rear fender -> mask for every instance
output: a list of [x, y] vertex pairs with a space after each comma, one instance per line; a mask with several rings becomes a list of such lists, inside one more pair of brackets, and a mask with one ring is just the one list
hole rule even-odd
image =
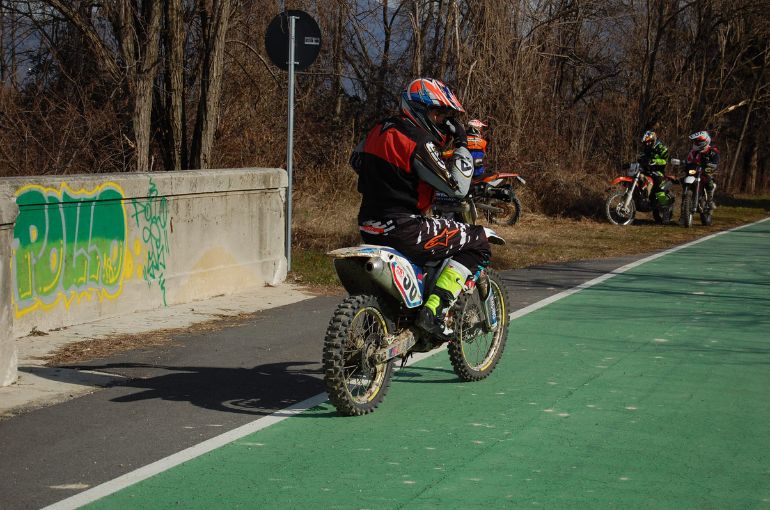
[[350, 294], [365, 293], [383, 291], [402, 302], [407, 308], [415, 308], [421, 305], [423, 301], [424, 277], [422, 270], [413, 264], [396, 250], [388, 247], [373, 245], [361, 245], [353, 247], [342, 248], [326, 253], [334, 259], [335, 269], [342, 284]]
[[495, 186], [499, 185], [504, 179], [509, 178], [514, 179], [523, 185], [527, 182], [517, 173], [508, 173], [502, 172], [485, 176], [478, 180], [474, 179], [475, 182], [482, 182], [490, 185]]

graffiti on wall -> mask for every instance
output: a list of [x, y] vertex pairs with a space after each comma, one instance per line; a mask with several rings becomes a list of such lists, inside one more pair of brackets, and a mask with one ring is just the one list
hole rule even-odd
[[166, 282], [165, 277], [167, 256], [169, 252], [169, 210], [167, 197], [159, 197], [158, 189], [151, 177], [146, 199], [132, 199], [133, 212], [130, 216], [134, 219], [137, 228], [141, 230], [142, 240], [146, 249], [146, 256], [143, 268], [143, 277], [150, 288], [155, 281], [161, 291], [164, 305], [166, 305]]
[[31, 184], [18, 189], [16, 202], [20, 210], [14, 228], [12, 270], [15, 276], [14, 297], [17, 318], [37, 309], [49, 309], [62, 302], [68, 308], [74, 300], [100, 300], [117, 297], [121, 293], [126, 256], [127, 219], [123, 205], [124, 191], [115, 183], [106, 182], [92, 190], [74, 190], [64, 183], [59, 190]]

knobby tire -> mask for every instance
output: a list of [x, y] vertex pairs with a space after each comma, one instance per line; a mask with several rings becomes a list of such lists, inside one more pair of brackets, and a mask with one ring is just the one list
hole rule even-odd
[[[487, 268], [490, 285], [490, 292], [494, 292], [497, 309], [498, 325], [496, 331], [479, 334], [480, 323], [483, 319], [483, 311], [478, 307], [483, 306], [478, 295], [478, 286], [472, 294], [463, 294], [455, 305], [454, 326], [457, 338], [450, 341], [447, 348], [450, 360], [455, 372], [462, 381], [477, 381], [488, 377], [495, 369], [502, 355], [506, 345], [509, 327], [509, 301], [506, 288], [499, 274], [494, 270]], [[481, 360], [469, 359], [473, 353], [481, 353]]]
[[382, 339], [386, 335], [392, 333], [394, 328], [381, 301], [373, 295], [355, 295], [347, 298], [337, 307], [331, 319], [324, 338], [323, 355], [324, 381], [329, 398], [339, 413], [350, 416], [362, 415], [373, 412], [383, 400], [389, 388], [393, 372], [394, 360], [374, 365], [370, 360], [372, 352], [383, 345]]

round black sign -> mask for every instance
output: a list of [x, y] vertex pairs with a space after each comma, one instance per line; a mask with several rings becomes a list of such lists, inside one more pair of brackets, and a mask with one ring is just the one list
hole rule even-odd
[[268, 26], [265, 37], [265, 45], [268, 56], [275, 65], [284, 70], [288, 70], [289, 40], [289, 17], [296, 17], [295, 24], [295, 70], [302, 70], [310, 66], [315, 60], [320, 52], [321, 42], [321, 31], [316, 21], [306, 12], [298, 10], [288, 10], [277, 15]]

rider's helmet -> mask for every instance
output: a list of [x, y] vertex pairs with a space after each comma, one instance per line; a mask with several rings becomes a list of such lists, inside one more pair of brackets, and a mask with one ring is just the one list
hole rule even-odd
[[655, 144], [657, 140], [657, 136], [654, 131], [648, 130], [644, 134], [641, 140], [642, 143], [645, 148], [652, 148]]
[[689, 138], [693, 143], [692, 150], [702, 152], [706, 152], [710, 145], [711, 139], [709, 135], [706, 131], [700, 131], [690, 135]]
[[480, 136], [482, 132], [482, 128], [487, 127], [487, 124], [478, 119], [473, 119], [468, 122], [468, 128], [466, 131], [468, 135]]
[[410, 82], [402, 94], [400, 105], [401, 112], [415, 124], [434, 136], [439, 140], [445, 140], [445, 132], [444, 128], [434, 123], [428, 116], [429, 110], [438, 110], [450, 116], [465, 112], [460, 102], [451, 90], [441, 81], [429, 78], [420, 78]]

